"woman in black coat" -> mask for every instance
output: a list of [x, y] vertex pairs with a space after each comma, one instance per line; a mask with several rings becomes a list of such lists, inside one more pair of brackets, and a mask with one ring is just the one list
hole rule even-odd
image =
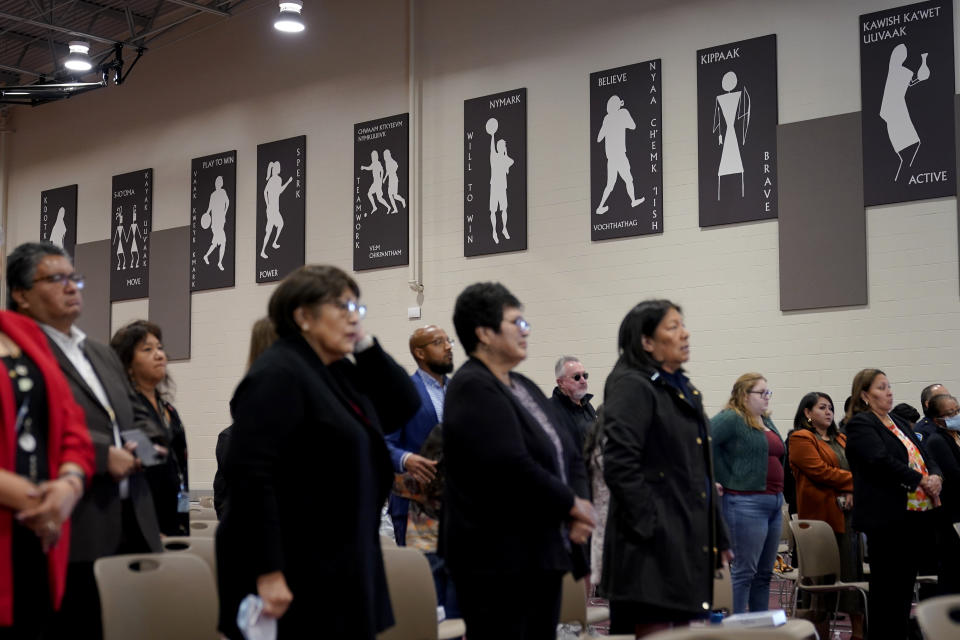
[[[453, 319], [460, 342], [471, 357], [452, 378], [446, 394], [443, 425], [443, 442], [446, 476], [441, 549], [452, 575], [470, 640], [509, 638], [515, 640], [553, 640], [556, 636], [562, 575], [571, 569], [570, 542], [580, 554], [593, 526], [592, 506], [570, 488], [572, 470], [585, 468], [573, 442], [553, 413], [553, 405], [532, 381], [510, 370], [525, 359], [529, 324], [522, 318], [520, 302], [501, 284], [481, 283], [466, 288], [457, 299]], [[521, 606], [503, 606], [504, 587], [524, 598]], [[581, 575], [586, 569], [585, 554], [580, 560]]]
[[[242, 640], [236, 626], [238, 604], [250, 592], [264, 599], [264, 614], [279, 619], [279, 638], [329, 637], [370, 639], [393, 623], [379, 540], [380, 509], [392, 486], [393, 472], [382, 433], [401, 427], [419, 406], [420, 398], [406, 374], [359, 325], [366, 308], [358, 304], [359, 290], [352, 278], [333, 266], [304, 266], [289, 275], [272, 294], [268, 311], [280, 338], [256, 361], [238, 387], [230, 404], [234, 425], [223, 472], [231, 493], [217, 535], [220, 600], [220, 629], [231, 639]], [[353, 352], [356, 365], [345, 358]]]
[[940, 468], [943, 475], [943, 490], [940, 496], [942, 506], [936, 526], [939, 592], [943, 594], [960, 593], [960, 534], [953, 525], [960, 522], [960, 404], [955, 397], [945, 394], [932, 396], [927, 407], [927, 415], [932, 424], [933, 430], [923, 442], [930, 456]]
[[878, 369], [864, 369], [854, 377], [846, 427], [847, 439], [846, 452], [853, 476], [854, 490], [853, 527], [866, 534], [870, 565], [868, 608], [868, 636], [871, 640], [883, 638], [900, 639], [907, 637], [914, 583], [925, 554], [934, 548], [934, 525], [942, 480], [937, 463], [924, 451], [910, 426], [889, 414], [893, 406], [893, 393], [886, 375]]
[[610, 599], [612, 634], [635, 633], [638, 637], [704, 616], [712, 608], [714, 571], [719, 563], [733, 559], [715, 488], [708, 421], [704, 413], [701, 395], [685, 376], [681, 365], [689, 359], [689, 334], [678, 306], [666, 300], [648, 300], [634, 307], [623, 320], [619, 333], [620, 357], [604, 388], [604, 429], [607, 440], [603, 450], [604, 477], [610, 492], [610, 507], [606, 528], [600, 594]]

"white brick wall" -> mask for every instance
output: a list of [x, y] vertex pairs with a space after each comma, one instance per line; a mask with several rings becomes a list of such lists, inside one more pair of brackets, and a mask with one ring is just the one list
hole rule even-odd
[[[641, 298], [663, 295], [683, 304], [692, 337], [691, 377], [703, 391], [711, 414], [722, 407], [734, 378], [749, 369], [764, 372], [776, 392], [772, 405], [778, 425], [786, 431], [801, 394], [823, 389], [842, 404], [855, 371], [867, 365], [887, 369], [898, 400], [917, 404], [920, 387], [935, 379], [960, 392], [956, 368], [960, 330], [956, 205], [952, 198], [868, 210], [869, 301], [866, 308], [782, 314], [779, 310], [776, 221], [702, 230], [697, 227], [695, 103], [695, 51], [699, 48], [774, 32], [778, 34], [780, 121], [784, 123], [859, 110], [858, 14], [889, 7], [879, 0], [807, 0], [545, 2], [434, 0], [422, 2], [419, 18], [423, 85], [423, 320], [451, 328], [452, 300], [465, 285], [480, 280], [502, 280], [524, 303], [533, 329], [528, 360], [518, 368], [550, 391], [554, 358], [563, 353], [579, 354], [592, 374], [592, 390], [602, 397], [602, 384], [615, 359], [616, 330], [624, 313]], [[349, 219], [353, 123], [408, 110], [404, 2], [311, 3], [304, 11], [310, 30], [300, 38], [284, 39], [270, 28], [271, 3], [169, 46], [149, 50], [126, 84], [41, 108], [15, 110], [7, 164], [8, 248], [37, 237], [40, 190], [79, 182], [80, 243], [108, 238], [110, 176], [145, 167], [155, 168], [154, 229], [187, 224], [190, 158], [231, 149], [238, 149], [237, 287], [193, 296], [192, 360], [170, 366], [178, 385], [177, 404], [187, 424], [194, 489], [211, 487], [215, 436], [229, 421], [227, 402], [243, 371], [250, 324], [262, 314], [273, 286], [253, 283], [256, 144], [303, 133], [308, 136], [307, 260], [351, 267]], [[657, 58], [663, 59], [664, 235], [590, 244], [588, 225], [588, 76], [591, 71]], [[528, 87], [529, 250], [521, 253], [466, 259], [462, 256], [462, 100], [522, 86]], [[416, 324], [406, 320], [406, 308], [416, 303], [404, 267], [357, 274], [370, 313], [366, 325], [405, 364], [412, 367], [405, 342]], [[114, 304], [114, 327], [147, 313], [145, 300]]]

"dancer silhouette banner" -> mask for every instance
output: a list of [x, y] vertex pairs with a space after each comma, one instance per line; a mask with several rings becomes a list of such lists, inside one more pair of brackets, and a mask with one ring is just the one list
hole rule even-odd
[[860, 48], [864, 201], [867, 206], [956, 195], [956, 152], [954, 144], [955, 124], [953, 106], [955, 87], [952, 1], [920, 3], [860, 16]]
[[44, 241], [48, 241], [65, 250], [70, 256], [74, 256], [77, 233], [77, 207], [78, 185], [71, 185], [41, 192], [41, 199], [40, 238]]
[[527, 113], [526, 88], [514, 90], [464, 101], [464, 256], [471, 256], [525, 250], [527, 246], [527, 210], [526, 117]]
[[111, 242], [112, 258], [110, 302], [149, 297], [149, 267], [150, 236], [152, 228], [152, 216], [153, 168], [112, 176]]
[[591, 241], [658, 233], [663, 233], [662, 201], [661, 86], [660, 59], [597, 72], [590, 74], [590, 144], [591, 188], [590, 217]]
[[772, 35], [706, 48], [697, 52], [697, 78], [699, 221], [701, 227], [776, 218], [778, 209], [777, 160], [777, 134], [778, 116], [776, 35]]
[[190, 230], [190, 254], [191, 292], [235, 286], [236, 170], [236, 150], [194, 159], [191, 162]]
[[306, 147], [306, 135], [263, 144], [257, 146], [256, 283], [278, 281], [305, 262]]
[[355, 271], [408, 264], [409, 182], [409, 114], [400, 115], [356, 124], [354, 128], [354, 145], [355, 151], [353, 197], [353, 267]]

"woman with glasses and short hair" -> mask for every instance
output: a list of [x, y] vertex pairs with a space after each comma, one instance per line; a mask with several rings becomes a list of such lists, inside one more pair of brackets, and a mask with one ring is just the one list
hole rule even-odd
[[[443, 546], [470, 640], [509, 638], [517, 640], [554, 640], [559, 613], [562, 576], [572, 568], [571, 549], [580, 555], [579, 575], [586, 573], [586, 554], [579, 545], [586, 543], [595, 523], [592, 505], [573, 491], [571, 472], [585, 474], [584, 464], [569, 435], [559, 426], [552, 405], [534, 382], [512, 370], [526, 358], [530, 326], [523, 317], [520, 301], [500, 283], [477, 283], [466, 288], [456, 299], [453, 319], [458, 337], [470, 358], [451, 379], [446, 395], [443, 422], [443, 449], [446, 467]], [[503, 606], [503, 586], [523, 595], [522, 606]]]
[[358, 301], [360, 292], [355, 280], [335, 266], [302, 266], [287, 276], [271, 296], [267, 310], [279, 337], [252, 365], [230, 400], [234, 427], [224, 462], [224, 475], [231, 492], [217, 534], [220, 599], [220, 630], [233, 640], [243, 640], [236, 624], [238, 606], [247, 593], [261, 596], [265, 615], [278, 619], [279, 639], [314, 637], [321, 626], [328, 637], [369, 639], [393, 624], [379, 537], [380, 510], [393, 484], [392, 466], [383, 435], [402, 426], [418, 408], [420, 400], [406, 373], [360, 325], [366, 310]]
[[932, 396], [927, 407], [927, 415], [936, 428], [922, 442], [933, 461], [939, 466], [943, 479], [943, 488], [939, 496], [942, 506], [937, 524], [938, 559], [939, 591], [944, 594], [960, 593], [960, 533], [954, 525], [960, 522], [960, 406], [956, 397], [946, 394]]
[[780, 539], [782, 520], [785, 445], [767, 411], [772, 393], [764, 376], [758, 373], [747, 373], [740, 376], [734, 384], [726, 408], [711, 420], [716, 477], [723, 490], [722, 500], [724, 517], [729, 528], [734, 556], [731, 572], [735, 613], [762, 611], [769, 609], [769, 588]]

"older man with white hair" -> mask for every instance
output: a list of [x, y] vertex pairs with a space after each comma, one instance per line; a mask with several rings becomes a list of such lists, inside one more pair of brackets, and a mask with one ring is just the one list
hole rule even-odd
[[579, 451], [582, 453], [586, 435], [596, 419], [596, 412], [590, 401], [594, 395], [588, 393], [588, 374], [579, 359], [573, 356], [565, 355], [559, 358], [555, 366], [555, 375], [557, 385], [553, 391], [552, 402], [568, 427]]

